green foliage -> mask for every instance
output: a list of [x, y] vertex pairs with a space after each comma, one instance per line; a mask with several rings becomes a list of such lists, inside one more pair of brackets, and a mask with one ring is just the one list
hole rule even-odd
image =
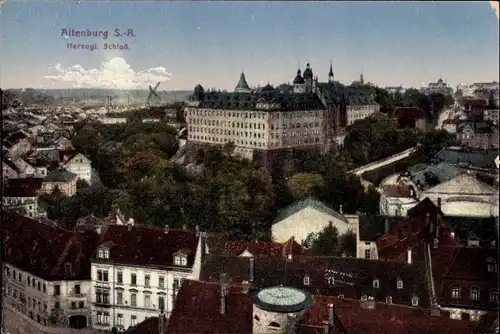
[[421, 163], [430, 162], [431, 160], [442, 148], [457, 145], [459, 144], [455, 135], [450, 133], [445, 130], [431, 130], [420, 140], [420, 145], [416, 151], [410, 155], [409, 159], [411, 165], [415, 165]]
[[356, 235], [353, 231], [349, 230], [344, 234], [340, 236], [340, 248], [339, 246], [340, 255], [344, 255], [350, 257], [356, 257], [357, 245], [357, 239]]
[[287, 180], [286, 184], [289, 191], [295, 200], [301, 200], [311, 196], [315, 196], [323, 190], [325, 184], [323, 176], [321, 174], [313, 173], [297, 173], [292, 176]]
[[371, 183], [375, 186], [378, 187], [382, 181], [384, 179], [392, 175], [397, 173], [401, 173], [405, 171], [412, 165], [410, 162], [410, 158], [404, 158], [404, 159], [396, 161], [382, 167], [369, 171], [365, 172], [361, 175], [362, 179], [366, 180]]
[[334, 256], [338, 255], [340, 249], [338, 229], [334, 226], [332, 222], [329, 222], [329, 225], [325, 227], [322, 231], [318, 233], [316, 237], [312, 243], [312, 249], [314, 253], [326, 256]]

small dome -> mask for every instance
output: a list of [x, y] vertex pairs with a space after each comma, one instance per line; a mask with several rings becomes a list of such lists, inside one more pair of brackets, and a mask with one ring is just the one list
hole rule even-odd
[[300, 68], [297, 72], [297, 76], [295, 78], [293, 82], [295, 84], [304, 84], [305, 82], [302, 76], [301, 77], [301, 73]]
[[306, 292], [290, 287], [277, 286], [273, 287], [265, 288], [256, 294], [254, 303], [257, 307], [266, 311], [284, 313], [290, 313], [299, 312], [306, 309], [312, 304], [313, 300], [312, 296]]
[[311, 68], [309, 63], [308, 62], [305, 70], [303, 74], [303, 78], [306, 79], [312, 79], [313, 75]]

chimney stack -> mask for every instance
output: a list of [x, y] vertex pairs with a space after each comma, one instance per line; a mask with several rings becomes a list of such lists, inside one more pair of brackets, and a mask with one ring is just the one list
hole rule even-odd
[[255, 258], [251, 257], [249, 259], [249, 281], [252, 282], [254, 281], [254, 259]]
[[438, 223], [436, 223], [436, 231], [433, 242], [433, 248], [438, 248], [439, 246], [439, 241], [440, 227]]
[[331, 328], [333, 328], [335, 319], [335, 315], [334, 306], [331, 302], [329, 305], [328, 303], [328, 323]]
[[441, 197], [438, 197], [437, 200], [437, 205], [440, 210], [441, 210], [441, 201], [442, 203]]
[[164, 233], [167, 234], [169, 233], [169, 225], [165, 225], [164, 228]]
[[341, 204], [339, 207], [339, 211], [342, 215], [343, 213], [343, 207]]
[[220, 306], [220, 311], [221, 315], [225, 315], [227, 310], [227, 293], [228, 287], [226, 282], [224, 280], [221, 284]]
[[412, 263], [412, 251], [411, 247], [408, 247], [407, 252], [407, 263], [410, 264]]
[[329, 325], [328, 321], [323, 321], [323, 327], [322, 325], [323, 331], [323, 333], [326, 334], [330, 334], [331, 332], [330, 327], [330, 323]]
[[195, 230], [196, 237], [199, 237], [200, 235], [200, 230], [198, 225], [196, 225]]
[[386, 216], [384, 229], [385, 233], [389, 232], [389, 220]]

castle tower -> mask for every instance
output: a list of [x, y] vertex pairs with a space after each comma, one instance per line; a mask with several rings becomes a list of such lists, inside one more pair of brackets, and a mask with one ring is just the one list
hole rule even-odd
[[293, 288], [280, 286], [276, 286], [263, 289], [256, 294], [253, 309], [253, 333], [258, 334], [271, 333], [276, 333], [283, 334], [293, 332], [289, 330], [294, 327], [295, 323], [309, 307], [313, 302], [312, 296], [306, 292]]
[[297, 74], [293, 82], [293, 92], [296, 93], [304, 93], [305, 91], [305, 81], [301, 74], [301, 70], [299, 69], [298, 68]]
[[313, 80], [313, 73], [309, 63], [307, 63], [306, 68], [303, 74], [304, 81], [305, 85], [305, 91], [308, 92], [312, 92]]
[[239, 81], [234, 90], [234, 92], [239, 93], [249, 93], [252, 91], [247, 82], [245, 76], [243, 72], [242, 72], [240, 76], [240, 77]]

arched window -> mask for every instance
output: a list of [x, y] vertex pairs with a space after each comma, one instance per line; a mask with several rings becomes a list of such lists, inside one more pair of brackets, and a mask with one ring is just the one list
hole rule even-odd
[[269, 327], [274, 328], [280, 328], [280, 325], [276, 322], [272, 321], [274, 322], [270, 322], [269, 324]]
[[374, 279], [373, 282], [373, 287], [375, 288], [379, 288], [379, 281], [378, 279]]
[[460, 287], [456, 286], [453, 286], [451, 289], [451, 297], [455, 299], [459, 299], [461, 295], [461, 291]]
[[480, 289], [477, 287], [472, 287], [470, 290], [470, 299], [473, 300], [479, 300], [480, 296]]

